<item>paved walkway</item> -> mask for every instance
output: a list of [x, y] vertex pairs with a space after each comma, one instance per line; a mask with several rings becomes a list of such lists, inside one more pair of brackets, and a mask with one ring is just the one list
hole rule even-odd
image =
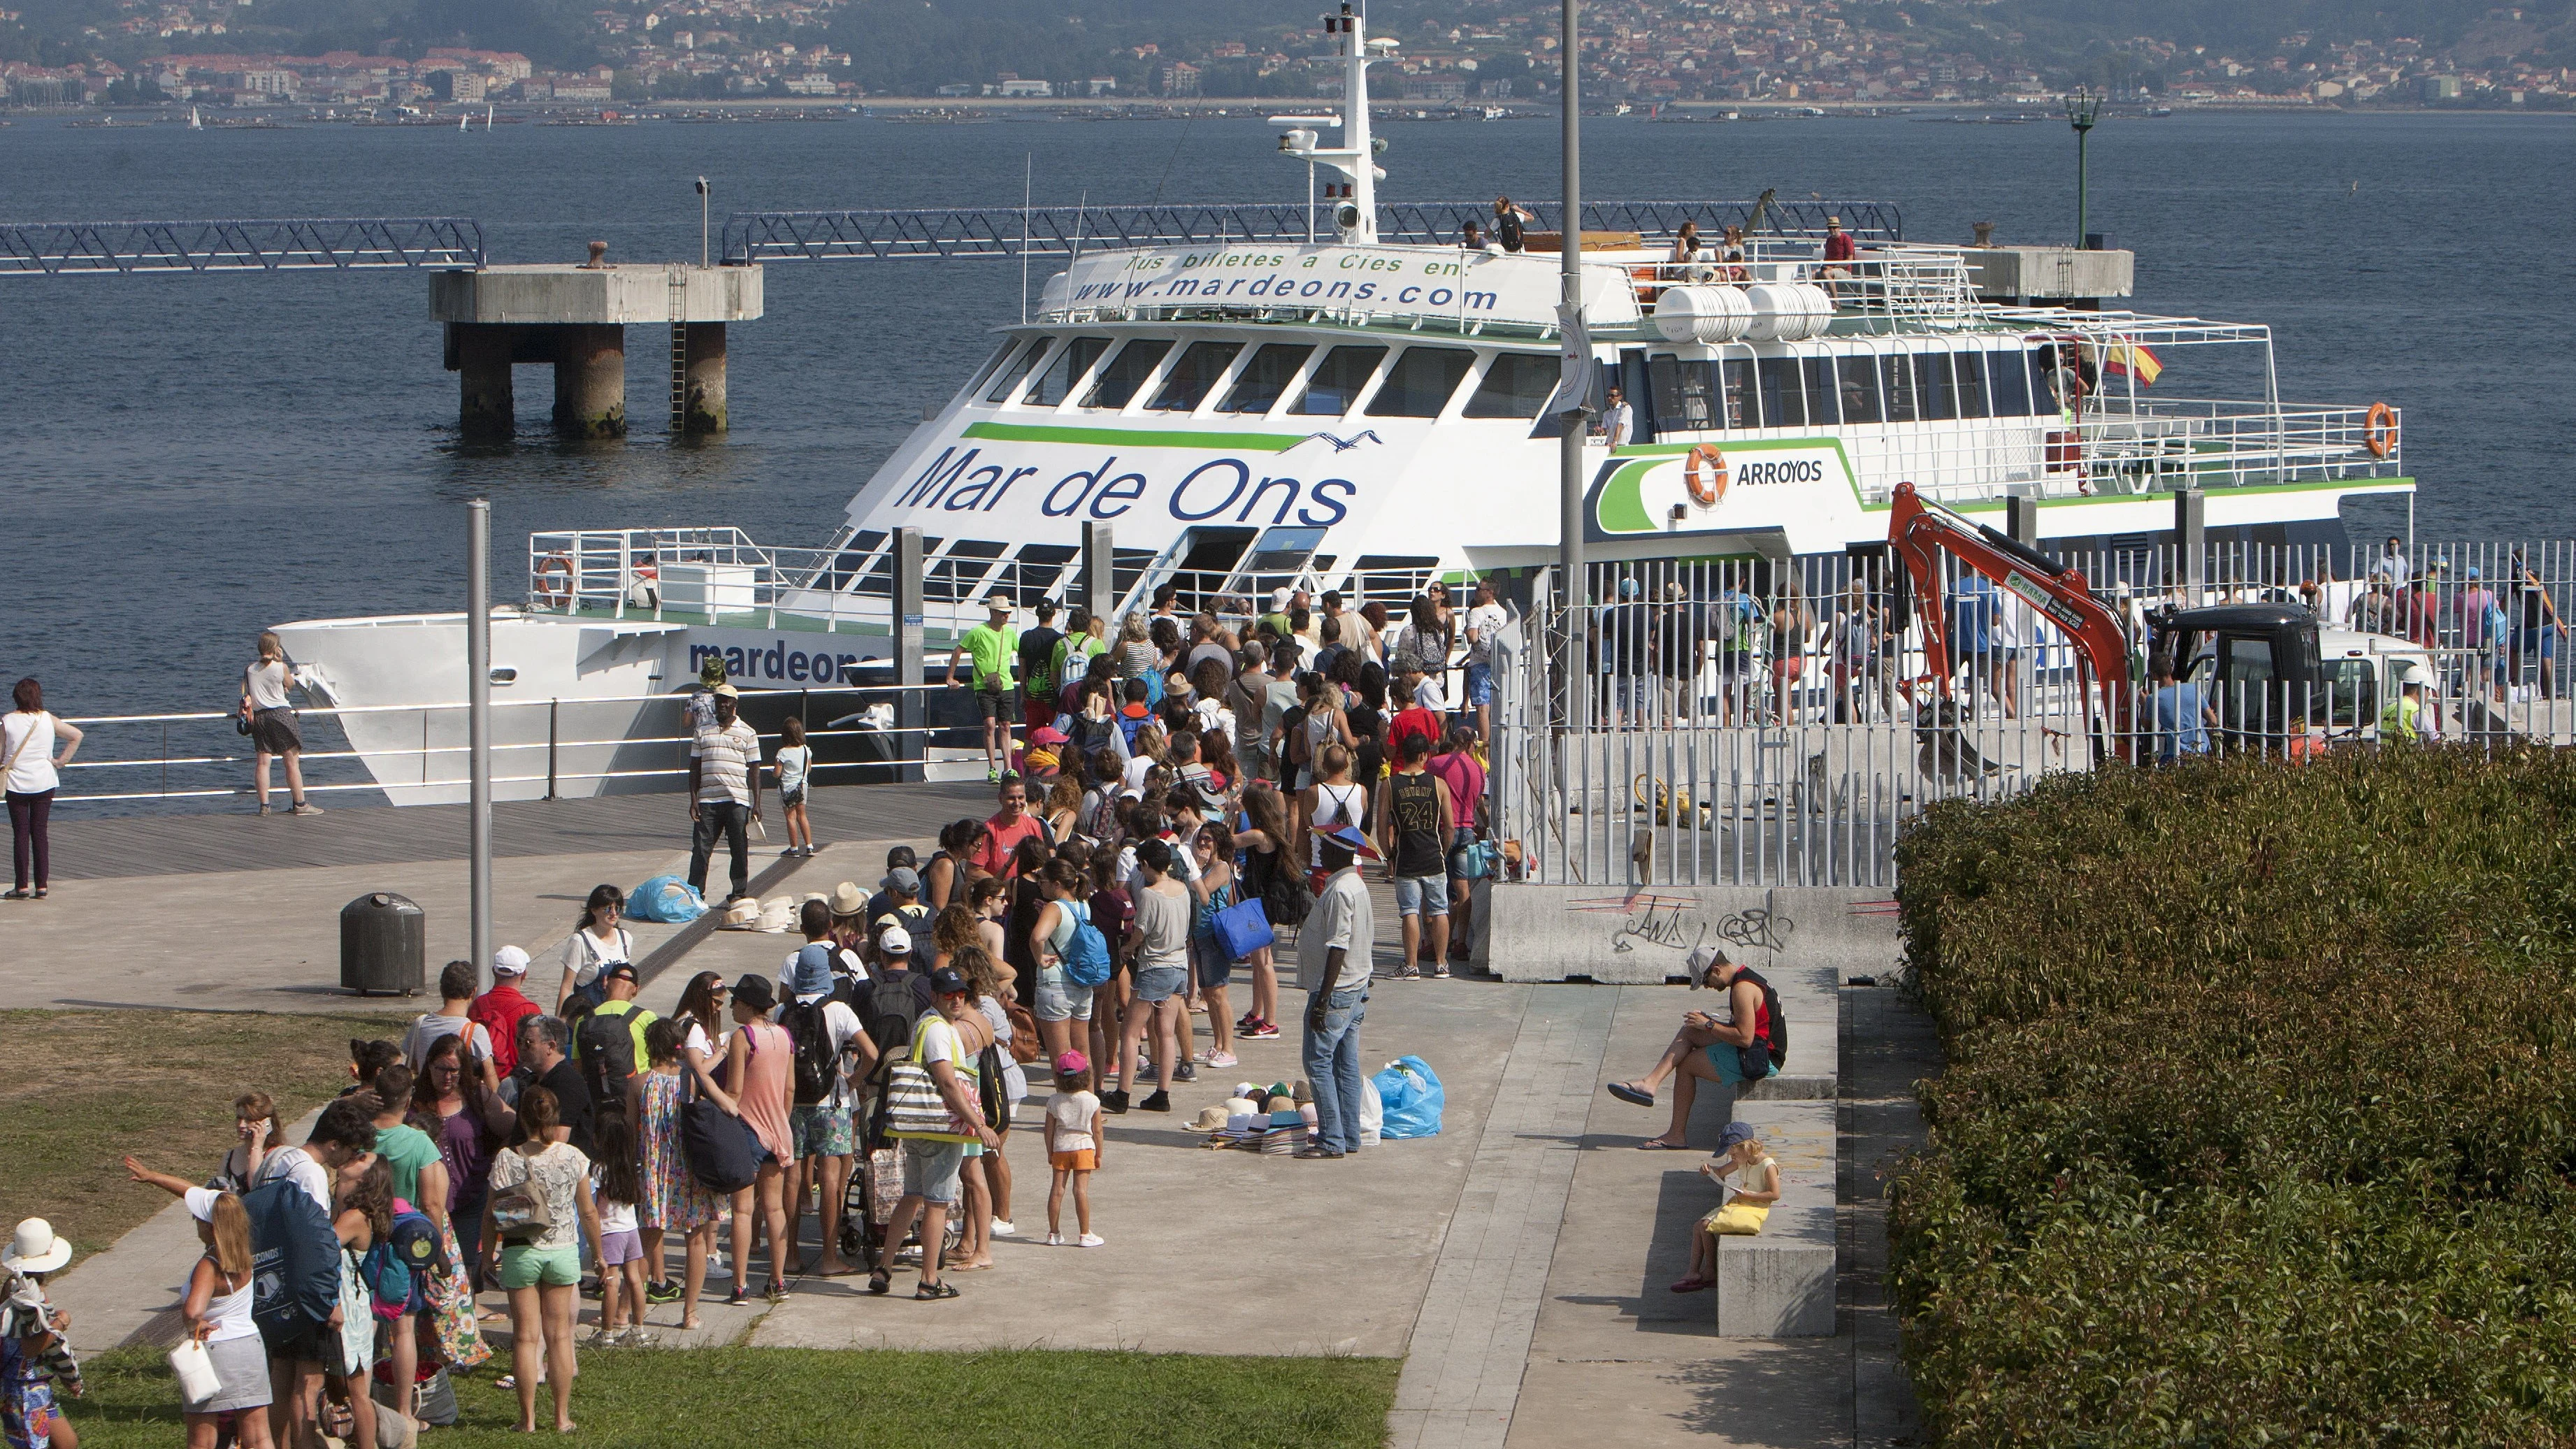
[[[1179, 1089], [1174, 1113], [1114, 1118], [1108, 1163], [1094, 1187], [1102, 1250], [1044, 1248], [1047, 1175], [1032, 1107], [1008, 1141], [1017, 1235], [997, 1241], [992, 1271], [958, 1275], [964, 1296], [940, 1305], [866, 1296], [860, 1279], [801, 1279], [781, 1308], [724, 1309], [716, 1278], [695, 1341], [836, 1347], [1128, 1346], [1172, 1352], [1404, 1355], [1391, 1444], [1516, 1449], [1614, 1437], [1625, 1444], [1846, 1445], [1902, 1442], [1913, 1422], [1876, 1278], [1883, 1261], [1878, 1176], [1892, 1152], [1919, 1138], [1907, 1084], [1938, 1065], [1921, 1019], [1884, 988], [1838, 992], [1846, 1067], [1838, 1118], [1844, 1307], [1833, 1339], [1718, 1339], [1708, 1295], [1672, 1296], [1692, 1221], [1713, 1197], [1692, 1155], [1635, 1151], [1665, 1120], [1608, 1098], [1605, 1083], [1633, 1075], [1662, 1045], [1688, 994], [1671, 986], [1519, 985], [1467, 979], [1378, 985], [1361, 1035], [1370, 1068], [1408, 1052], [1430, 1060], [1448, 1088], [1444, 1132], [1322, 1164], [1211, 1150], [1180, 1126], [1237, 1081], [1300, 1077], [1296, 1035], [1237, 1046], [1244, 1062]], [[414, 879], [434, 922], [461, 915], [462, 871], [421, 831], [425, 859], [108, 879], [58, 888], [52, 922], [0, 915], [0, 1002], [111, 1000], [154, 1005], [343, 1007], [322, 926], [364, 878]], [[132, 1333], [168, 1304], [194, 1244], [175, 1207], [60, 1281], [88, 1347]], [[632, 884], [670, 856], [595, 821], [578, 843], [627, 847], [513, 855], [498, 876], [503, 939], [559, 938], [592, 879]], [[796, 890], [878, 874], [885, 838], [924, 839], [923, 825], [975, 811], [981, 787], [838, 790], [825, 838], [842, 841], [812, 863], [761, 861]], [[794, 938], [719, 931], [670, 940], [644, 1002], [666, 1010], [694, 971], [775, 971]], [[204, 926], [149, 962], [100, 961], [103, 912], [146, 901]], [[1773, 1146], [1789, 1172], [1820, 1171], [1834, 1143], [1778, 1132]], [[1692, 1126], [1695, 1142], [1713, 1142], [1726, 1106], [1712, 1093]], [[228, 821], [233, 832], [332, 824], [341, 811], [315, 820]], [[1379, 887], [1380, 966], [1393, 964], [1391, 902]], [[389, 822], [359, 821], [356, 838], [387, 839]], [[678, 1309], [653, 1310], [667, 1342]]]

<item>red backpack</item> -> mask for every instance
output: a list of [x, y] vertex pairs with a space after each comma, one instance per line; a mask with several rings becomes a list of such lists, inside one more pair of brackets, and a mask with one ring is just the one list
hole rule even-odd
[[515, 1069], [518, 1058], [518, 1029], [526, 1018], [542, 1014], [542, 1008], [513, 988], [509, 999], [497, 1000], [498, 988], [474, 1000], [469, 1010], [469, 1019], [484, 1028], [491, 1040], [495, 1075], [506, 1076]]

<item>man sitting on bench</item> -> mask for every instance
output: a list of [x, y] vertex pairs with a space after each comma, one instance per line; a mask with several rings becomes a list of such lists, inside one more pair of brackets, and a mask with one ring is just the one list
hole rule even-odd
[[[1732, 1005], [1731, 1022], [1697, 1010], [1686, 1013], [1681, 1027], [1654, 1067], [1640, 1080], [1610, 1083], [1606, 1089], [1620, 1100], [1647, 1107], [1655, 1106], [1657, 1089], [1668, 1076], [1677, 1078], [1671, 1125], [1663, 1135], [1639, 1143], [1641, 1150], [1685, 1150], [1689, 1117], [1701, 1079], [1740, 1087], [1748, 1078], [1741, 1064], [1745, 1049], [1760, 1041], [1766, 1054], [1771, 1035], [1763, 990], [1715, 946], [1701, 946], [1689, 958], [1692, 988], [1724, 989]], [[1776, 1067], [1760, 1074], [1773, 1075]]]

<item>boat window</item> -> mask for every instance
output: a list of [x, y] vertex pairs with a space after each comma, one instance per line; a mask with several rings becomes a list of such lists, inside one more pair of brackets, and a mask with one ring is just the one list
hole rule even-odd
[[[875, 555], [851, 591], [864, 596], [891, 597], [894, 592], [894, 574], [897, 560], [895, 548], [889, 547]], [[925, 557], [935, 554], [943, 540], [937, 537], [925, 536], [920, 543]]]
[[1958, 414], [1961, 419], [1977, 419], [1987, 417], [1984, 380], [1985, 358], [1984, 353], [1968, 352], [1953, 355], [1951, 359]]
[[814, 586], [833, 593], [845, 590], [858, 578], [871, 557], [885, 542], [888, 536], [884, 531], [866, 530], [851, 534]]
[[1218, 408], [1221, 412], [1266, 414], [1276, 405], [1288, 386], [1313, 350], [1312, 345], [1273, 343], [1260, 346], [1243, 368], [1230, 392]]
[[1008, 584], [1026, 604], [1051, 591], [1062, 576], [1066, 565], [1079, 554], [1079, 546], [1056, 544], [1027, 544], [1020, 548], [1012, 561], [1013, 576]]
[[1435, 418], [1441, 414], [1475, 360], [1473, 352], [1465, 349], [1412, 347], [1399, 354], [1385, 382], [1366, 409], [1369, 416]]
[[1997, 352], [1989, 354], [1990, 410], [1994, 417], [2025, 417], [2031, 414], [2030, 376], [2018, 353]]
[[1811, 426], [1834, 426], [1841, 420], [1835, 381], [1834, 359], [1827, 357], [1801, 359], [1801, 367], [1808, 410], [1808, 421]]
[[1722, 364], [1722, 371], [1725, 426], [1732, 429], [1758, 428], [1763, 425], [1754, 382], [1754, 365], [1751, 359], [1727, 359]]
[[1113, 410], [1125, 408], [1172, 347], [1170, 341], [1138, 339], [1129, 342], [1097, 373], [1097, 379], [1083, 401], [1083, 407]]
[[1241, 349], [1241, 344], [1231, 342], [1201, 341], [1190, 344], [1174, 366], [1150, 406], [1155, 410], [1194, 412]]
[[993, 375], [1013, 349], [1019, 345], [1019, 339], [1006, 338], [977, 373], [972, 381], [961, 391], [961, 395], [972, 395]]
[[1846, 423], [1875, 423], [1884, 420], [1879, 401], [1877, 369], [1873, 358], [1866, 356], [1847, 356], [1837, 359], [1841, 418]]
[[1537, 417], [1554, 391], [1561, 374], [1560, 360], [1551, 356], [1505, 353], [1495, 355], [1478, 387], [1462, 409], [1462, 417], [1528, 419]]
[[1920, 416], [1927, 421], [1945, 421], [1957, 418], [1956, 394], [1948, 354], [1932, 353], [1915, 357], [1915, 374]]
[[[1718, 428], [1712, 392], [1712, 364], [1683, 361], [1670, 353], [1651, 356], [1648, 369], [1655, 416], [1660, 430], [1703, 431]], [[1551, 368], [1536, 404], [1526, 416], [1534, 416], [1554, 384]], [[1553, 360], [1532, 357], [1529, 362], [1545, 364]], [[1476, 416], [1476, 402], [1471, 401], [1468, 416]], [[1497, 358], [1497, 369], [1507, 359]], [[1490, 372], [1487, 387], [1492, 385]]]
[[924, 574], [924, 593], [926, 600], [955, 601], [970, 598], [1008, 545], [1002, 542], [978, 540], [960, 540]]
[[1111, 344], [1111, 338], [1075, 337], [1065, 346], [1058, 349], [1054, 359], [1044, 370], [1023, 401], [1026, 406], [1051, 407], [1062, 404]]
[[1006, 402], [1045, 354], [1053, 339], [1043, 337], [1034, 340], [1012, 363], [984, 398], [988, 402], [999, 403]]
[[1765, 357], [1757, 360], [1762, 415], [1765, 427], [1804, 427], [1807, 421], [1798, 359], [1791, 357]]
[[1915, 421], [1919, 419], [1913, 367], [1914, 358], [1907, 354], [1894, 354], [1881, 359], [1881, 375], [1884, 397], [1885, 421], [1898, 423]]
[[1314, 370], [1303, 394], [1290, 410], [1293, 415], [1343, 416], [1387, 352], [1384, 346], [1338, 346], [1331, 349]]

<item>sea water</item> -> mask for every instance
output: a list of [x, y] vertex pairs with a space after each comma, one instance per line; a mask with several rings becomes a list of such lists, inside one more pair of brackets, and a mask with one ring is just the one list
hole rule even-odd
[[[1021, 264], [991, 260], [771, 264], [766, 317], [731, 330], [731, 435], [677, 448], [663, 438], [658, 336], [631, 336], [628, 441], [563, 445], [546, 436], [550, 378], [521, 371], [515, 446], [466, 450], [420, 273], [0, 278], [0, 540], [0, 674], [43, 677], [52, 707], [73, 715], [228, 708], [258, 629], [288, 619], [449, 609], [462, 603], [464, 500], [493, 500], [496, 592], [514, 594], [531, 529], [733, 524], [766, 543], [821, 545], [873, 467], [991, 350], [989, 330], [1021, 315]], [[2273, 327], [2285, 400], [2352, 407], [2382, 398], [2405, 409], [2416, 529], [2427, 540], [2576, 534], [2565, 352], [2576, 279], [2575, 122], [2564, 116], [2265, 115], [2115, 118], [2093, 133], [2090, 228], [2137, 252], [2137, 308]], [[595, 238], [620, 262], [695, 259], [701, 238], [694, 177], [711, 178], [717, 228], [728, 210], [1019, 205], [1026, 186], [1040, 204], [1304, 199], [1303, 169], [1274, 155], [1274, 131], [1252, 113], [1191, 119], [925, 124], [882, 121], [597, 127], [188, 129], [177, 125], [83, 128], [29, 118], [0, 129], [0, 215], [12, 220], [457, 215], [480, 220], [493, 262], [577, 261]], [[2004, 242], [2067, 243], [2074, 233], [2074, 140], [2063, 124], [1961, 125], [1908, 117], [1671, 124], [1630, 117], [1586, 122], [1585, 191], [1598, 199], [1851, 197], [1895, 204], [1909, 240], [1962, 243], [1986, 219]], [[1388, 201], [1556, 195], [1555, 122], [1385, 122]], [[2404, 506], [2367, 501], [2346, 514], [2357, 538], [2405, 524]], [[2193, 394], [2202, 353], [2166, 348], [2164, 390]]]

